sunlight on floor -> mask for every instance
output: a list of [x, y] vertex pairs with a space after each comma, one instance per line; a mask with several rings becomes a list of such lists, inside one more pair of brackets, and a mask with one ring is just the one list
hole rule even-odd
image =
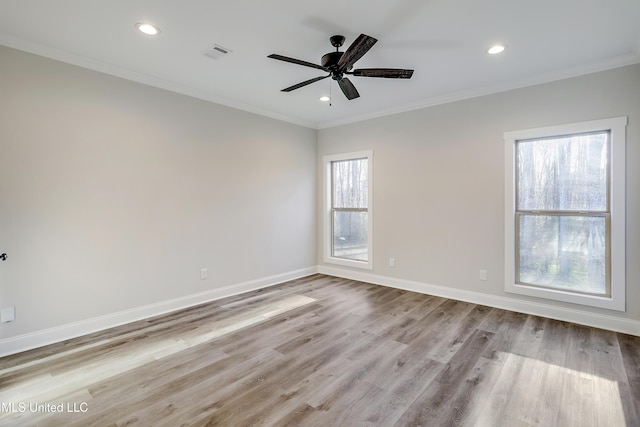
[[[89, 385], [130, 371], [147, 363], [167, 357], [189, 348], [206, 342], [249, 326], [255, 325], [278, 315], [299, 307], [315, 302], [315, 299], [299, 295], [293, 295], [278, 301], [247, 310], [243, 310], [223, 320], [211, 323], [185, 333], [178, 339], [167, 339], [145, 343], [135, 343], [131, 346], [126, 344], [109, 350], [103, 355], [97, 354], [94, 361], [77, 368], [73, 367], [19, 381], [9, 386], [3, 386], [0, 392], [0, 401], [17, 404], [21, 402], [56, 402], [61, 399], [68, 400], [69, 395], [80, 393], [89, 394], [82, 390]], [[121, 340], [121, 336], [106, 340], [69, 351], [74, 353]], [[58, 354], [29, 363], [33, 366], [65, 357]], [[11, 367], [0, 371], [0, 378], [14, 370]], [[0, 413], [0, 420], [7, 417], [10, 413]]]
[[[625, 417], [617, 381], [532, 358], [509, 353], [500, 353], [500, 357], [504, 362], [496, 377], [489, 380], [493, 384], [485, 397], [486, 401], [478, 418], [481, 422], [476, 425], [589, 425], [626, 426]], [[505, 419], [513, 416], [517, 414], [515, 419]]]

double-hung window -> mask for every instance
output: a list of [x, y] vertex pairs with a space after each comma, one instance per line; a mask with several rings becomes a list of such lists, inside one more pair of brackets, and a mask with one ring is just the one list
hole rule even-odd
[[624, 198], [625, 174], [625, 117], [509, 133], [505, 134], [507, 158], [506, 197], [506, 291], [617, 310], [625, 310]]
[[324, 157], [325, 181], [325, 240], [325, 262], [370, 269], [372, 268], [372, 218], [371, 203], [372, 151], [327, 156]]

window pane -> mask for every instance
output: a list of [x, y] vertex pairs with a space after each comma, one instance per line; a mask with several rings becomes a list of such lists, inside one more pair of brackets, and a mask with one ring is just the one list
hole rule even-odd
[[364, 159], [357, 159], [332, 162], [332, 180], [333, 190], [332, 199], [333, 207], [338, 208], [368, 208], [368, 162], [365, 157]]
[[364, 261], [368, 261], [368, 228], [367, 224], [368, 218], [367, 212], [338, 211], [334, 211], [333, 216], [333, 256], [336, 257]]
[[564, 290], [604, 295], [608, 294], [606, 282], [606, 217], [577, 216], [519, 215], [519, 282]]
[[518, 210], [529, 210], [607, 211], [608, 207], [607, 198], [607, 185], [608, 131], [599, 133], [571, 135], [554, 138], [518, 141], [517, 148], [518, 186], [517, 190]]

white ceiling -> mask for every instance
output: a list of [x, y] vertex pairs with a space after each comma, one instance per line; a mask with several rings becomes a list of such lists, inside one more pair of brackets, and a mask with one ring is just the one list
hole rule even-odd
[[[244, 0], [226, 1], [204, 0], [0, 0], [0, 44], [226, 105], [315, 128], [321, 128], [454, 100], [640, 62], [640, 0], [396, 0], [317, 1], [287, 0]], [[362, 97], [348, 102], [335, 82], [329, 78], [289, 93], [280, 92], [282, 88], [325, 74], [321, 71], [266, 58], [273, 52], [319, 64], [322, 54], [333, 51], [328, 38], [335, 33], [347, 37], [343, 51], [362, 32], [380, 40], [354, 67], [412, 68], [416, 70], [411, 80], [350, 77]], [[143, 36], [135, 27], [136, 22], [152, 22], [163, 31], [156, 37]], [[233, 52], [217, 60], [201, 54], [215, 43]], [[507, 51], [495, 57], [484, 51], [496, 41], [507, 44]], [[318, 100], [332, 90], [332, 106]]]

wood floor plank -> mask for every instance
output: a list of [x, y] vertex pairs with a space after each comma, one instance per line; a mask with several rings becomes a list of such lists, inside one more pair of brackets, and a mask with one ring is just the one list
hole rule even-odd
[[284, 416], [279, 416], [281, 411], [281, 407], [276, 408], [276, 412], [270, 412], [264, 420], [264, 425], [269, 425], [287, 427], [295, 427], [305, 425], [304, 422], [311, 417], [313, 417], [313, 413], [317, 412], [317, 410], [306, 403], [302, 403], [297, 405], [294, 409], [290, 411]]
[[379, 372], [385, 371], [389, 373], [384, 376], [369, 376], [366, 382], [373, 382], [386, 392], [377, 404], [370, 405], [362, 411], [364, 420], [375, 425], [393, 425], [403, 414], [406, 410], [420, 395], [443, 369], [443, 364], [429, 359], [425, 359], [418, 363], [412, 363], [404, 369], [399, 369], [397, 358], [387, 358], [383, 363], [382, 368]]
[[[483, 319], [491, 310], [485, 306], [475, 306], [470, 312], [457, 322], [455, 322], [449, 327], [442, 329], [444, 332], [443, 336], [447, 338], [439, 341], [438, 345], [432, 347], [428, 354], [431, 359], [444, 363], [448, 363], [451, 358], [458, 354], [458, 350], [462, 347], [468, 338], [479, 330], [478, 328]], [[487, 332], [493, 337], [493, 333]]]
[[455, 425], [454, 420], [456, 416], [455, 412], [456, 408], [450, 404], [457, 394], [465, 393], [464, 389], [469, 386], [464, 380], [475, 365], [494, 334], [486, 331], [476, 330], [464, 343], [459, 352], [443, 368], [423, 392], [409, 407], [404, 413], [396, 425], [428, 426], [433, 425]]
[[[624, 334], [617, 334], [617, 340], [619, 343], [625, 371], [627, 379], [627, 383], [630, 394], [630, 401], [625, 406], [628, 420], [640, 421], [640, 337], [637, 337]], [[640, 425], [639, 421], [634, 425]], [[623, 401], [628, 400], [623, 397]]]
[[622, 382], [617, 382], [618, 394], [626, 422], [626, 426], [640, 426], [640, 412], [638, 408], [640, 405], [640, 401], [634, 395], [628, 383]]
[[458, 301], [450, 300], [445, 300], [431, 311], [430, 303], [425, 311], [426, 313], [413, 324], [399, 335], [393, 338], [401, 343], [411, 344], [414, 340], [422, 339], [426, 336], [430, 336], [443, 328], [456, 322], [460, 317], [465, 315], [473, 309], [475, 305]]
[[313, 425], [318, 426], [322, 425], [333, 426], [357, 426], [376, 425], [364, 418], [364, 409], [370, 407], [372, 402], [378, 401], [384, 394], [385, 391], [364, 381], [355, 384], [354, 387], [348, 389], [341, 395], [339, 399], [335, 399], [330, 406], [321, 406], [318, 411], [311, 414], [303, 425]]
[[130, 406], [129, 411], [123, 411], [117, 419], [117, 425], [141, 426], [162, 425], [178, 425], [180, 420], [195, 419], [205, 414], [214, 413], [228, 405], [237, 397], [250, 392], [266, 378], [285, 370], [288, 362], [276, 352], [269, 350], [258, 354], [244, 363], [221, 366], [212, 365], [203, 370], [177, 379], [151, 393], [139, 404]]
[[521, 335], [529, 316], [519, 313], [497, 309], [492, 309], [488, 315], [484, 319], [478, 328], [489, 332], [493, 332], [494, 336], [489, 345], [485, 351], [485, 357], [494, 358], [499, 358], [501, 353], [512, 351], [517, 340], [522, 340]]
[[[519, 426], [600, 427], [640, 426], [640, 338], [498, 309], [318, 274], [140, 321], [0, 359], [0, 426], [205, 426], [261, 425], [266, 426]], [[39, 402], [41, 410], [20, 410], [21, 404]], [[60, 412], [46, 409], [46, 405], [72, 405]]]
[[[601, 329], [589, 328], [589, 372], [594, 375], [620, 382], [627, 382], [628, 380], [622, 353], [618, 339], [618, 334], [611, 331], [606, 331]], [[625, 353], [629, 355], [631, 351], [627, 350]], [[640, 348], [640, 341], [636, 344]]]
[[492, 390], [494, 389], [497, 380], [504, 363], [504, 359], [489, 359], [481, 356], [464, 380], [466, 385], [460, 388], [450, 406], [450, 413], [449, 417], [454, 421], [452, 425], [467, 426], [487, 426], [492, 425], [482, 420], [486, 413], [493, 414], [497, 412], [494, 407]]

